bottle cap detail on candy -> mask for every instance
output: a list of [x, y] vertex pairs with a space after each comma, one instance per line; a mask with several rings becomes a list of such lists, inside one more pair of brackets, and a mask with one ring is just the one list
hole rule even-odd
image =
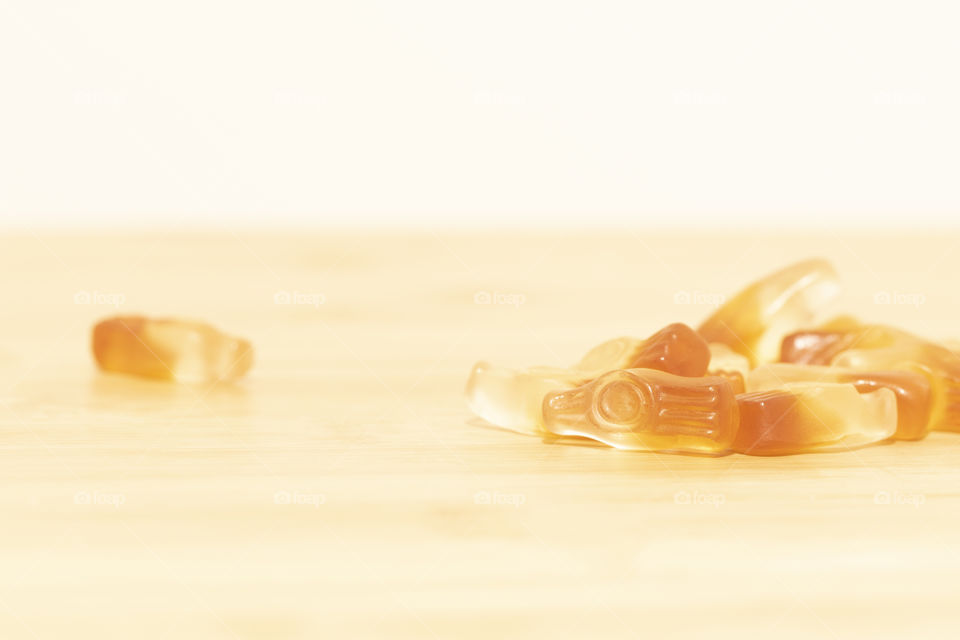
[[587, 437], [620, 449], [716, 454], [727, 452], [734, 438], [738, 422], [738, 411], [734, 393], [729, 381], [720, 377], [684, 377], [649, 369], [630, 369], [610, 372], [578, 388], [549, 393], [543, 398], [543, 421], [546, 430], [554, 435]]
[[575, 388], [611, 370], [642, 367], [661, 370], [684, 376], [703, 376], [710, 359], [710, 351], [705, 341], [689, 326], [675, 322], [644, 340], [633, 338], [619, 338], [607, 341], [593, 348], [575, 365], [569, 369], [545, 367], [535, 367], [523, 370], [500, 368], [482, 362], [475, 365], [468, 380], [465, 392], [468, 405], [474, 413], [493, 425], [527, 434], [543, 433], [541, 408], [544, 395], [549, 392]]
[[886, 325], [867, 325], [850, 316], [840, 316], [818, 326], [813, 322], [839, 293], [838, 275], [827, 261], [816, 259], [795, 263], [747, 286], [711, 315], [695, 332], [684, 324], [672, 324], [647, 339], [621, 338], [600, 344], [569, 369], [539, 367], [518, 371], [496, 369], [482, 362], [473, 369], [467, 389], [468, 402], [475, 413], [499, 426], [557, 438], [587, 438], [620, 449], [716, 455], [733, 452], [751, 455], [777, 455], [844, 450], [888, 440], [920, 440], [932, 430], [960, 431], [960, 344], [950, 348]]

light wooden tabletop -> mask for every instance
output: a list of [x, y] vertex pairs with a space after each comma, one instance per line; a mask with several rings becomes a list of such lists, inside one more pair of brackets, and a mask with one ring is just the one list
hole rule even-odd
[[[936, 337], [959, 337], [956, 273], [960, 272], [960, 235], [898, 237], [708, 234], [686, 237], [638, 231], [603, 236], [445, 235], [426, 231], [418, 235], [282, 235], [9, 236], [0, 238], [0, 420], [3, 463], [0, 467], [0, 638], [247, 638], [796, 637], [868, 638], [955, 637], [960, 560], [960, 434], [935, 434], [926, 440], [838, 453], [778, 458], [669, 456], [549, 443], [476, 424], [460, 395], [469, 367], [480, 358], [507, 365], [568, 365], [596, 342], [619, 335], [645, 336], [671, 321], [699, 322], [716, 301], [757, 276], [793, 260], [819, 254], [836, 262], [849, 291], [840, 308]], [[243, 383], [205, 389], [98, 374], [89, 355], [89, 331], [96, 319], [119, 312], [196, 317], [253, 340], [257, 364]]]

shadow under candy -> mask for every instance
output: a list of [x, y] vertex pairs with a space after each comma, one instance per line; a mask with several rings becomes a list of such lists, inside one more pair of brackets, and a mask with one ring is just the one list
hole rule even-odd
[[241, 415], [250, 412], [250, 395], [247, 388], [241, 383], [233, 381], [191, 384], [165, 380], [155, 380], [122, 374], [99, 372], [92, 379], [89, 386], [88, 405], [91, 409], [127, 410], [140, 412], [180, 410], [195, 410], [224, 415]]

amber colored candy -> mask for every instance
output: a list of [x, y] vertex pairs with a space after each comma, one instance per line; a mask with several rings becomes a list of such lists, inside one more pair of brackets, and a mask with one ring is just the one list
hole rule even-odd
[[960, 432], [960, 378], [935, 372], [928, 368], [921, 365], [913, 365], [913, 369], [928, 376], [933, 390], [933, 402], [931, 422], [933, 430], [942, 431]]
[[954, 353], [960, 354], [960, 341], [953, 339], [949, 339], [941, 341], [942, 346], [948, 349]]
[[932, 430], [960, 432], [960, 372], [954, 367], [942, 366], [949, 363], [936, 364], [938, 359], [928, 349], [918, 348], [904, 350], [896, 348], [868, 350], [850, 350], [839, 355], [835, 360], [839, 366], [868, 369], [883, 368], [892, 368], [909, 370], [925, 375], [931, 385], [932, 404], [930, 421]]
[[811, 324], [822, 306], [836, 297], [840, 289], [838, 278], [832, 266], [823, 259], [813, 259], [794, 264], [776, 272], [748, 286], [724, 304], [698, 328], [698, 332], [709, 342], [720, 342], [749, 359], [753, 366], [776, 360], [783, 336]]
[[814, 329], [807, 329], [789, 334], [782, 339], [780, 354], [780, 361], [798, 364], [815, 364], [822, 365], [831, 364], [841, 353], [854, 349], [879, 349], [912, 345], [926, 341], [902, 330], [882, 325], [865, 325], [848, 316], [840, 316]]
[[502, 428], [529, 434], [541, 433], [541, 406], [544, 395], [555, 390], [572, 388], [590, 379], [589, 374], [573, 369], [538, 367], [522, 370], [491, 366], [488, 362], [478, 362], [473, 368], [466, 385], [465, 394], [468, 406], [472, 412], [489, 423]]
[[729, 382], [734, 393], [738, 394], [746, 392], [746, 382], [743, 374], [738, 371], [730, 370], [721, 370], [714, 372], [709, 372], [708, 376], [721, 377], [725, 379]]
[[848, 332], [858, 330], [866, 326], [858, 320], [855, 316], [849, 315], [839, 315], [833, 317], [828, 321], [824, 322], [821, 326], [822, 329], [833, 331], [843, 331]]
[[845, 332], [818, 330], [806, 330], [793, 333], [784, 337], [781, 345], [780, 362], [804, 365], [823, 365], [827, 364], [837, 355], [848, 347], [850, 339], [849, 334]]
[[543, 423], [546, 430], [554, 435], [587, 437], [619, 449], [714, 454], [727, 453], [737, 431], [738, 415], [736, 397], [728, 380], [720, 377], [684, 377], [650, 369], [630, 369], [606, 373], [593, 381], [574, 389], [548, 393], [543, 400]]
[[103, 320], [94, 326], [92, 338], [93, 354], [100, 368], [106, 371], [123, 373], [150, 378], [193, 383], [235, 379], [245, 374], [252, 365], [253, 351], [249, 341], [227, 335], [204, 323], [172, 319], [156, 319], [139, 316], [119, 316]]
[[842, 318], [817, 329], [823, 333], [830, 335], [829, 342], [806, 340], [798, 333], [784, 338], [781, 358], [785, 361], [813, 363], [868, 370], [905, 369], [921, 373], [928, 378], [932, 391], [931, 423], [934, 430], [960, 431], [960, 355], [946, 347], [897, 328], [881, 325], [861, 325], [850, 318]]
[[749, 360], [722, 343], [709, 343], [711, 356], [706, 375], [726, 377], [731, 383], [735, 393], [744, 393], [745, 389], [745, 380], [751, 369]]
[[897, 425], [897, 411], [895, 393], [886, 387], [867, 393], [860, 393], [852, 384], [814, 383], [786, 383], [781, 389], [746, 393], [737, 396], [741, 423], [732, 447], [735, 452], [753, 455], [782, 455], [821, 451], [843, 450], [866, 445], [888, 439], [895, 433]]
[[[873, 363], [882, 361], [894, 363], [915, 362], [952, 376], [960, 376], [960, 356], [947, 348], [901, 330], [879, 326], [870, 326], [863, 331], [855, 334], [850, 347], [832, 358], [830, 363], [839, 366], [873, 366]], [[877, 336], [882, 336], [882, 340], [877, 339], [873, 340]]]
[[751, 367], [749, 359], [735, 351], [723, 343], [709, 343], [708, 346], [710, 353], [710, 361], [708, 365], [708, 371], [719, 370], [727, 370], [738, 371], [745, 376], [750, 371]]
[[785, 383], [800, 382], [822, 382], [851, 384], [861, 393], [871, 392], [885, 387], [895, 393], [897, 404], [897, 428], [894, 437], [900, 440], [919, 440], [926, 436], [932, 427], [932, 400], [931, 385], [927, 377], [919, 373], [902, 370], [880, 371], [863, 371], [854, 369], [813, 365], [800, 365], [785, 363], [760, 366], [750, 372], [747, 378], [747, 388], [750, 392], [781, 389]]
[[637, 367], [656, 369], [686, 376], [702, 376], [705, 372], [711, 355], [706, 343], [690, 326], [675, 322], [644, 340], [633, 338], [619, 338], [607, 341], [593, 348], [575, 365], [568, 369], [556, 367], [536, 367], [522, 370], [499, 368], [482, 361], [475, 365], [468, 380], [465, 393], [469, 408], [477, 415], [493, 425], [524, 433], [536, 434], [542, 432], [541, 412], [543, 397], [547, 392], [575, 388], [609, 371]]
[[601, 344], [589, 351], [574, 368], [580, 370], [599, 374], [618, 368], [649, 368], [684, 376], [702, 376], [706, 372], [711, 356], [709, 347], [700, 335], [690, 327], [682, 323], [672, 323], [645, 339], [625, 338], [614, 339]]

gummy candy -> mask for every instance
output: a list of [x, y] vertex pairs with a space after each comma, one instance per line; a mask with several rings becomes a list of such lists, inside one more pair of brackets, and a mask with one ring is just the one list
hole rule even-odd
[[672, 324], [647, 339], [621, 338], [601, 343], [570, 368], [537, 367], [520, 370], [496, 368], [482, 361], [475, 366], [466, 387], [467, 400], [473, 412], [495, 425], [556, 439], [587, 438], [620, 449], [717, 455], [734, 452], [752, 455], [777, 455], [849, 449], [888, 440], [920, 440], [932, 429], [960, 431], [960, 343], [938, 344], [893, 327], [864, 324], [852, 316], [841, 316], [818, 326], [814, 321], [839, 291], [838, 277], [829, 262], [817, 259], [796, 263], [754, 282], [725, 303], [695, 331], [682, 324]]
[[720, 377], [683, 377], [655, 370], [636, 368], [610, 372], [580, 387], [548, 393], [543, 400], [543, 423], [546, 430], [554, 435], [587, 437], [619, 449], [714, 454], [726, 453], [735, 436], [738, 422], [738, 412], [735, 394], [728, 380]]
[[819, 258], [794, 264], [772, 274], [748, 286], [723, 305], [699, 327], [698, 332], [709, 342], [720, 342], [749, 359], [753, 366], [777, 360], [783, 336], [805, 326], [810, 326], [821, 307], [838, 295], [840, 289], [837, 275], [829, 263]]
[[226, 335], [204, 323], [172, 319], [156, 319], [139, 316], [118, 316], [101, 321], [93, 328], [92, 343], [93, 354], [100, 368], [106, 371], [125, 373], [143, 377], [193, 383], [235, 379], [245, 374], [252, 365], [253, 352], [249, 341]]
[[714, 377], [720, 377], [726, 379], [731, 385], [732, 390], [736, 394], [744, 393], [746, 390], [746, 383], [742, 374], [738, 371], [724, 370], [715, 372], [711, 372], [707, 375]]
[[784, 337], [781, 344], [780, 361], [798, 364], [831, 364], [840, 353], [854, 349], [878, 349], [911, 346], [925, 341], [902, 330], [882, 325], [865, 325], [848, 316], [841, 316], [830, 321], [815, 329], [804, 330], [792, 333]]
[[861, 393], [873, 391], [880, 388], [887, 388], [895, 393], [897, 404], [897, 426], [895, 438], [902, 440], [916, 440], [924, 438], [932, 427], [931, 416], [932, 407], [931, 386], [926, 376], [906, 370], [878, 371], [864, 371], [848, 368], [781, 363], [761, 366], [750, 372], [747, 377], [747, 387], [749, 391], [774, 390], [783, 387], [784, 383], [801, 382], [851, 383]]
[[[931, 423], [933, 430], [960, 431], [960, 355], [948, 348], [899, 329], [882, 325], [864, 325], [847, 318], [824, 325], [815, 332], [800, 332], [784, 337], [780, 359], [789, 362], [803, 362], [866, 370], [903, 369], [921, 373], [927, 377], [932, 389]], [[814, 333], [818, 334], [815, 339], [809, 336]]]
[[786, 335], [781, 343], [780, 361], [786, 363], [813, 365], [827, 365], [833, 358], [847, 347], [851, 340], [846, 332], [818, 330], [805, 330]]
[[736, 393], [743, 393], [745, 389], [745, 380], [750, 370], [750, 363], [748, 359], [722, 343], [709, 343], [711, 356], [706, 375], [725, 377], [730, 381]]
[[960, 431], [960, 372], [933, 364], [937, 357], [926, 358], [922, 351], [893, 349], [851, 350], [839, 355], [835, 360], [838, 366], [854, 368], [873, 369], [886, 368], [913, 371], [925, 375], [931, 387], [931, 429], [938, 431]]
[[708, 366], [708, 371], [737, 371], [745, 376], [751, 369], [750, 362], [748, 358], [738, 353], [725, 344], [721, 343], [709, 343], [710, 359]]
[[[700, 376], [705, 373], [711, 356], [709, 348], [700, 335], [684, 323], [674, 323], [665, 327], [644, 340], [632, 338], [622, 338], [611, 340], [601, 344], [589, 351], [574, 368], [592, 373], [597, 375], [618, 368], [651, 368], [683, 376]], [[624, 362], [626, 366], [615, 366]]]
[[733, 444], [733, 451], [753, 455], [781, 455], [819, 451], [843, 450], [866, 445], [888, 439], [895, 433], [897, 425], [896, 395], [888, 387], [862, 394], [851, 384], [808, 382], [785, 383], [780, 389], [746, 393], [737, 396], [740, 416], [740, 425]]
[[529, 434], [536, 434], [541, 432], [541, 406], [544, 395], [551, 391], [576, 387], [590, 379], [590, 373], [572, 369], [537, 367], [524, 370], [517, 370], [492, 366], [486, 362], [478, 362], [474, 367], [468, 380], [465, 393], [469, 409], [489, 423], [502, 428]]
[[485, 362], [476, 363], [472, 371], [465, 391], [468, 405], [474, 413], [493, 425], [523, 433], [533, 434], [542, 433], [541, 407], [546, 392], [575, 388], [611, 370], [642, 367], [661, 370], [684, 376], [702, 376], [705, 372], [711, 355], [706, 343], [690, 326], [675, 322], [644, 340], [633, 338], [619, 338], [607, 341], [593, 348], [575, 365], [568, 369], [552, 367], [537, 367], [521, 370], [494, 367]]

